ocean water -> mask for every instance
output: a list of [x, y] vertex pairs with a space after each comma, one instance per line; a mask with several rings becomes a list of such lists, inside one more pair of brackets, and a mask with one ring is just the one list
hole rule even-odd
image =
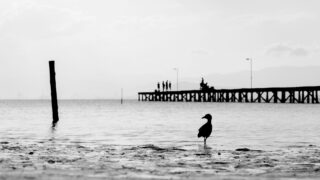
[[43, 100], [9, 101], [1, 100], [0, 105], [0, 138], [5, 139], [14, 139], [26, 142], [38, 141], [53, 136], [57, 141], [85, 143], [89, 145], [102, 144], [134, 145], [143, 144], [172, 145], [192, 145], [202, 144], [204, 140], [196, 138], [199, 127], [206, 122], [202, 117], [207, 113], [212, 114], [213, 132], [207, 144], [215, 147], [234, 148], [242, 146], [262, 149], [269, 148], [280, 148], [287, 145], [310, 144], [320, 143], [320, 106], [307, 104], [264, 104], [216, 103], [185, 103], [141, 102], [130, 100], [121, 105], [118, 100], [59, 100], [60, 121], [54, 133], [51, 128], [52, 115], [50, 101]]
[[[54, 130], [51, 125], [52, 118], [50, 101], [44, 100], [0, 100], [0, 111], [0, 170], [4, 172], [27, 172], [26, 167], [31, 172], [46, 172], [50, 169], [61, 170], [67, 167], [74, 170], [76, 175], [83, 175], [82, 170], [90, 171], [91, 175], [130, 177], [168, 177], [168, 178], [224, 174], [231, 175], [274, 174], [285, 173], [285, 176], [296, 176], [297, 172], [303, 173], [307, 172], [313, 176], [319, 177], [320, 167], [320, 105], [306, 104], [211, 103], [161, 102], [140, 102], [133, 100], [126, 100], [123, 105], [117, 100], [59, 100], [59, 112], [60, 120]], [[198, 128], [207, 121], [201, 118], [207, 113], [212, 114], [213, 131], [205, 147], [202, 138], [197, 138]], [[234, 151], [239, 148], [248, 148], [256, 151], [242, 152]], [[32, 157], [25, 158], [25, 154]]]

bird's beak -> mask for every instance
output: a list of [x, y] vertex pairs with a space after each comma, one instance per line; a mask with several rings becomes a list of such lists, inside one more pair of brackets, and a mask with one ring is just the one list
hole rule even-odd
[[205, 119], [205, 116], [201, 118], [201, 119]]

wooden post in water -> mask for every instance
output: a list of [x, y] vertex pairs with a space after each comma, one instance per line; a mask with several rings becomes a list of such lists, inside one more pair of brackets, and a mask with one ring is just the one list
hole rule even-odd
[[123, 104], [123, 88], [121, 88], [121, 104]]
[[51, 97], [52, 109], [53, 119], [52, 124], [54, 125], [59, 121], [58, 110], [58, 106], [57, 95], [56, 88], [55, 71], [55, 62], [53, 61], [49, 61], [50, 77], [51, 93]]

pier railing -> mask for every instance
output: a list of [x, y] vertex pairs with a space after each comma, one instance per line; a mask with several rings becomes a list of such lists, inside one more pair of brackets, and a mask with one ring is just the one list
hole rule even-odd
[[138, 92], [138, 101], [160, 101], [173, 102], [177, 101], [182, 102], [228, 102], [251, 103], [315, 103], [319, 103], [318, 92], [320, 90], [320, 86], [305, 86], [301, 87], [281, 87], [259, 88], [225, 89], [201, 90], [170, 91], [144, 92]]

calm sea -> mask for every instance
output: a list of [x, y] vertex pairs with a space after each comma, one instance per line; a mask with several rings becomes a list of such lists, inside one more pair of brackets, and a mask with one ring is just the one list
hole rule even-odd
[[201, 117], [210, 112], [213, 117], [213, 135], [208, 139], [207, 144], [218, 149], [234, 149], [240, 147], [245, 147], [259, 149], [276, 149], [292, 145], [301, 145], [316, 144], [320, 142], [320, 106], [307, 104], [264, 104], [216, 103], [196, 103], [174, 102], [170, 103], [140, 102], [132, 100], [125, 101], [122, 105], [117, 100], [59, 100], [60, 121], [54, 132], [51, 128], [52, 115], [50, 101], [44, 100], [0, 100], [0, 140], [9, 140], [21, 143], [32, 143], [42, 141], [53, 137], [60, 143], [82, 143], [89, 146], [105, 144], [120, 145], [132, 145], [153, 144], [161, 146], [167, 145], [190, 146], [203, 144], [203, 139], [197, 139], [198, 128], [206, 122]]

